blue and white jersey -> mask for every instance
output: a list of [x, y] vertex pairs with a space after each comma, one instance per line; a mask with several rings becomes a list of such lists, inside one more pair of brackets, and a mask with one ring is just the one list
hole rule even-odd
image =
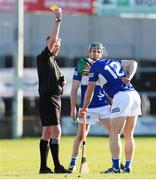
[[[93, 108], [102, 107], [108, 105], [108, 99], [105, 92], [98, 83], [98, 81], [96, 86], [95, 86], [93, 98], [91, 102], [88, 107], [89, 108]], [[77, 80], [81, 82], [81, 97], [80, 108], [84, 107], [83, 106], [84, 98], [88, 83], [89, 77], [87, 76], [82, 76], [78, 73], [77, 66], [76, 66], [74, 71], [73, 80]]]
[[89, 77], [89, 82], [99, 82], [99, 83], [101, 86], [110, 97], [113, 97], [117, 92], [122, 91], [129, 91], [134, 90], [134, 88], [131, 83], [127, 83], [127, 84], [122, 82], [121, 78], [126, 76], [126, 74], [124, 70], [121, 65], [121, 60], [109, 59], [101, 59], [103, 60], [96, 61], [92, 66], [90, 70]]

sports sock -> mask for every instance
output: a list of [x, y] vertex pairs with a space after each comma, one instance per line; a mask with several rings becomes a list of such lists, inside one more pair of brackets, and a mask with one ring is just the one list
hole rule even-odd
[[112, 158], [113, 167], [115, 170], [119, 170], [120, 168], [120, 160], [117, 158]]
[[125, 165], [125, 169], [130, 169], [131, 167], [131, 160], [126, 160]]
[[40, 150], [40, 168], [43, 169], [47, 167], [47, 158], [48, 154], [47, 150], [48, 146], [48, 141], [41, 139], [40, 142], [39, 146]]
[[70, 166], [76, 166], [77, 158], [78, 157], [72, 157], [71, 159]]
[[47, 144], [46, 153], [46, 163], [48, 159], [49, 149], [49, 143]]
[[50, 148], [52, 155], [53, 160], [55, 168], [56, 169], [60, 166], [59, 157], [59, 140], [57, 139], [52, 138], [51, 140], [50, 138]]

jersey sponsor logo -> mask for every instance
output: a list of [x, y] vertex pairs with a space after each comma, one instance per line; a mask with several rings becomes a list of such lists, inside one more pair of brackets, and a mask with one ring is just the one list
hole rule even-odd
[[94, 73], [89, 73], [89, 78], [90, 78], [94, 77]]
[[100, 93], [99, 92], [98, 97], [99, 101], [104, 100], [102, 99], [106, 96], [104, 94]]
[[88, 83], [89, 77], [87, 76], [82, 76], [81, 83], [81, 85], [88, 85]]
[[120, 112], [120, 108], [118, 107], [113, 109], [112, 108], [111, 113], [113, 113]]
[[74, 71], [74, 76], [78, 76], [78, 72], [76, 71]]

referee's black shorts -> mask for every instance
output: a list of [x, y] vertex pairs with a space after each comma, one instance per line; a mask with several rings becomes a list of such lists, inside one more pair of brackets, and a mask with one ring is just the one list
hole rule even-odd
[[56, 125], [60, 124], [61, 108], [61, 97], [59, 96], [52, 96], [40, 95], [39, 102], [39, 109], [40, 115], [42, 126], [47, 126]]

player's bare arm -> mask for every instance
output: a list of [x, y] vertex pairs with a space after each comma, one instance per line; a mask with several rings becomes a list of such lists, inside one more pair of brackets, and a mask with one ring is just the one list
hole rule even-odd
[[71, 94], [70, 99], [71, 109], [71, 113], [70, 114], [73, 119], [76, 119], [77, 112], [76, 108], [77, 100], [77, 95], [80, 84], [80, 81], [76, 80], [73, 80], [72, 83]]
[[89, 82], [85, 95], [84, 102], [82, 110], [88, 109], [87, 108], [88, 106], [92, 100], [93, 96], [94, 89], [96, 84], [96, 82]]
[[136, 72], [137, 68], [137, 64], [138, 65], [136, 61], [134, 60], [121, 60], [121, 62], [122, 66], [127, 73], [127, 76], [122, 78], [122, 81], [125, 83], [129, 83], [133, 77]]

